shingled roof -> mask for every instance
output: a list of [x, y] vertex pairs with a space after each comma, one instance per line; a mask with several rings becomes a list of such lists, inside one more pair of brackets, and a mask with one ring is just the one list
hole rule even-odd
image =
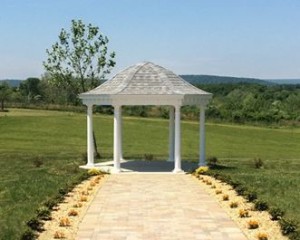
[[[137, 100], [136, 104], [139, 105], [138, 96], [142, 96], [146, 97], [150, 100], [154, 96], [162, 98], [160, 99], [165, 99], [171, 96], [176, 96], [187, 99], [186, 96], [197, 96], [207, 100], [211, 98], [211, 94], [197, 88], [192, 85], [171, 71], [150, 62], [143, 62], [132, 66], [118, 73], [111, 79], [94, 89], [90, 91], [80, 94], [80, 98], [84, 100], [87, 99], [96, 99], [102, 96], [106, 98], [117, 99], [119, 97], [124, 100], [126, 96], [127, 101], [129, 96]], [[197, 104], [192, 102], [182, 104]], [[149, 103], [150, 105], [154, 103]]]

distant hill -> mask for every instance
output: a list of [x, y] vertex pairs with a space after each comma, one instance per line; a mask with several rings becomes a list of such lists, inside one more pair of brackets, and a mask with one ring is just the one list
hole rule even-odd
[[266, 85], [273, 85], [277, 83], [275, 83], [270, 81], [252, 78], [247, 78], [231, 77], [223, 76], [205, 75], [180, 75], [183, 79], [191, 83], [192, 84], [210, 84], [229, 83], [233, 84], [236, 83], [252, 83]]
[[294, 84], [292, 85], [300, 84], [300, 79], [264, 79], [267, 81], [277, 84], [287, 84], [291, 85]]
[[0, 84], [4, 82], [6, 82], [10, 85], [8, 86], [14, 87], [18, 87], [22, 81], [23, 80], [13, 79], [3, 79], [5, 80], [0, 80]]
[[[231, 77], [225, 76], [203, 75], [180, 75], [183, 79], [191, 83], [192, 84], [213, 84], [226, 83], [230, 84], [239, 83], [251, 83], [264, 85], [287, 84], [291, 85], [292, 84], [297, 85], [295, 84], [300, 84], [300, 79], [259, 79], [253, 78]], [[0, 85], [2, 82], [6, 82], [12, 87], [18, 87], [23, 80], [17, 79], [5, 79], [1, 80], [0, 78]]]

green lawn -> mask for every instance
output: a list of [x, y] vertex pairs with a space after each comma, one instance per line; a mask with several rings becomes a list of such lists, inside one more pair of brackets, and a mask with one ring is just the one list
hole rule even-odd
[[[41, 201], [56, 193], [59, 188], [79, 174], [78, 165], [82, 164], [82, 156], [86, 148], [86, 116], [82, 114], [64, 112], [11, 109], [9, 113], [0, 113], [0, 239], [18, 239], [18, 235], [25, 227], [24, 221], [33, 216], [35, 210]], [[222, 164], [232, 167], [224, 170], [237, 179], [244, 181], [246, 185], [256, 189], [261, 197], [286, 209], [289, 216], [300, 219], [300, 211], [298, 201], [300, 197], [300, 128], [275, 129], [246, 126], [213, 124], [208, 123], [206, 128], [207, 132], [207, 156], [217, 156]], [[153, 154], [156, 159], [166, 159], [168, 152], [168, 121], [160, 119], [131, 118], [125, 117], [123, 124], [123, 145], [125, 158], [143, 158], [144, 154]], [[95, 115], [94, 120], [94, 126], [100, 154], [105, 158], [112, 158], [113, 130], [113, 120], [111, 116]], [[182, 158], [188, 160], [197, 161], [198, 155], [198, 133], [199, 125], [195, 122], [182, 122]], [[253, 166], [253, 157], [259, 157], [265, 162], [265, 168], [257, 170]], [[38, 169], [33, 162], [39, 159], [44, 163]]]

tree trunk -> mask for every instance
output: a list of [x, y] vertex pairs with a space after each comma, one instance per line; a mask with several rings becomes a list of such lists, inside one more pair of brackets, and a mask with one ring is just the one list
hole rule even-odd
[[93, 136], [94, 150], [94, 154], [96, 158], [100, 158], [100, 155], [98, 151], [96, 139], [94, 131], [93, 132]]

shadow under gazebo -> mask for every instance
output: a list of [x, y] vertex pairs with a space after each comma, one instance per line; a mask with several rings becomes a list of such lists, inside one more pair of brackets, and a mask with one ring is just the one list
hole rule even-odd
[[[174, 162], [169, 161], [143, 160], [122, 160], [121, 163], [121, 173], [172, 173], [172, 172], [174, 168]], [[94, 167], [102, 170], [107, 172], [114, 173], [114, 170], [113, 161], [104, 161], [106, 162], [95, 163]], [[182, 167], [183, 172], [189, 172], [196, 168], [197, 168], [198, 164], [196, 163], [183, 161], [181, 164], [181, 169]]]

